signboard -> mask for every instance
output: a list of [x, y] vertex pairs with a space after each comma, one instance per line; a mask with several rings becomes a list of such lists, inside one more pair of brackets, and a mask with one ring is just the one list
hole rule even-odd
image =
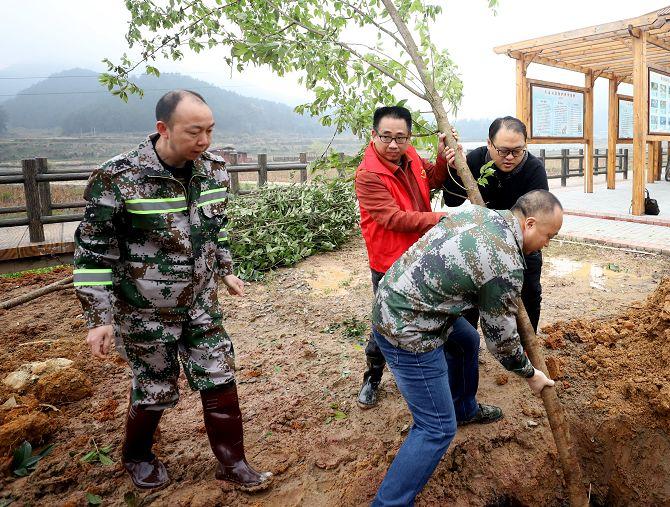
[[652, 135], [656, 134], [659, 135], [670, 134], [670, 74], [649, 68], [649, 77], [648, 81], [649, 85], [648, 129], [648, 133]]
[[531, 105], [531, 138], [541, 138], [584, 139], [584, 92], [578, 89], [574, 89], [530, 83]]
[[618, 140], [633, 140], [633, 97], [618, 96]]

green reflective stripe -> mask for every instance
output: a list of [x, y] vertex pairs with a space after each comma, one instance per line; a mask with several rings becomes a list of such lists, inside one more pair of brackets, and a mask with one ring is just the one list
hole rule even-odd
[[125, 201], [127, 211], [136, 214], [150, 214], [174, 212], [183, 211], [187, 210], [187, 203], [185, 198], [181, 197], [175, 198], [149, 199], [132, 199]]
[[[221, 189], [213, 189], [202, 192], [200, 196], [200, 202], [196, 205], [199, 207], [216, 202], [225, 201], [228, 197], [228, 193], [225, 189], [219, 188]], [[205, 200], [201, 200], [206, 196], [208, 198]]]
[[73, 271], [74, 275], [74, 286], [91, 285], [112, 285], [112, 269], [78, 269]]
[[102, 286], [113, 285], [112, 281], [101, 281], [97, 282], [77, 282], [73, 283], [74, 287], [85, 286]]
[[180, 212], [185, 211], [189, 208], [185, 207], [181, 207], [179, 208], [174, 208], [159, 210], [132, 210], [128, 209], [129, 213], [136, 214], [158, 214], [165, 213]]
[[136, 199], [131, 199], [124, 201], [128, 204], [142, 203], [163, 202], [170, 202], [185, 201], [184, 197], [175, 197], [173, 198], [150, 198], [144, 199], [140, 198]]
[[215, 188], [213, 189], [212, 189], [201, 192], [200, 196], [208, 195], [218, 192], [226, 192], [226, 189], [224, 188]]

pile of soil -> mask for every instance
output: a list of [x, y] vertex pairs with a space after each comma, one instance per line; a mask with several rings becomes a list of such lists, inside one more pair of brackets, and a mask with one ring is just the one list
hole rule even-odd
[[591, 320], [580, 319], [552, 324], [543, 329], [552, 348], [560, 347], [560, 362], [564, 367], [560, 377], [572, 388], [568, 411], [581, 460], [585, 467], [585, 475], [593, 481], [595, 497], [605, 504], [629, 505], [634, 504], [658, 505], [670, 503], [670, 388], [670, 278], [665, 278], [645, 301], [612, 318]]
[[[105, 505], [168, 505], [339, 506], [368, 505], [411, 424], [411, 418], [390, 374], [384, 374], [379, 407], [364, 412], [354, 404], [365, 366], [364, 348], [371, 305], [370, 274], [363, 241], [358, 237], [339, 251], [311, 257], [294, 268], [279, 270], [263, 282], [248, 284], [246, 298], [233, 298], [220, 291], [227, 330], [235, 343], [238, 387], [244, 420], [247, 458], [258, 469], [274, 471], [276, 478], [272, 490], [252, 496], [214, 479], [215, 462], [205, 434], [199, 395], [190, 391], [184, 378], [180, 378], [181, 401], [164, 415], [154, 450], [166, 464], [173, 482], [161, 492], [135, 491], [119, 462], [130, 375], [127, 364], [115, 353], [106, 361], [93, 359], [85, 342], [86, 330], [74, 291], [67, 289], [0, 313], [0, 379], [28, 362], [59, 358], [73, 360], [70, 373], [32, 383], [19, 393], [0, 383], [0, 462], [7, 474], [0, 476], [0, 499], [12, 499], [18, 504], [87, 505], [86, 492], [100, 496]], [[670, 259], [586, 248], [556, 243], [545, 252], [542, 325], [551, 325], [546, 336], [558, 389], [584, 471], [585, 491], [592, 485], [592, 499], [602, 504], [661, 504], [670, 502], [667, 436], [668, 427], [667, 392], [668, 376], [667, 281], [656, 290], [662, 277], [670, 275]], [[566, 505], [566, 497], [555, 446], [541, 400], [532, 396], [525, 381], [506, 373], [481, 344], [479, 401], [501, 406], [506, 417], [497, 424], [460, 427], [455, 440], [417, 501], [417, 505]], [[606, 261], [619, 268], [594, 289], [582, 275], [551, 274], [550, 261], [561, 258], [596, 264]], [[29, 477], [19, 478], [11, 474], [11, 453], [24, 437], [36, 447], [54, 443], [52, 451]], [[67, 277], [69, 270], [18, 279], [0, 279], [0, 301]], [[87, 452], [108, 445], [114, 466], [80, 461]], [[629, 306], [653, 291], [654, 295], [646, 303]], [[573, 321], [589, 312], [592, 319]]]

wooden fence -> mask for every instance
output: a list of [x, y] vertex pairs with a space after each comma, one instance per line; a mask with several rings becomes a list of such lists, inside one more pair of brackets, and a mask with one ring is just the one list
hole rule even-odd
[[[67, 171], [50, 169], [46, 158], [22, 159], [21, 171], [3, 171], [0, 176], [0, 184], [24, 184], [25, 206], [20, 206], [0, 208], [0, 214], [26, 213], [25, 217], [0, 219], [0, 228], [27, 225], [31, 244], [44, 241], [44, 224], [61, 223], [83, 220], [83, 213], [53, 215], [53, 210], [82, 208], [87, 204], [83, 201], [59, 203], [52, 203], [50, 183], [55, 182], [65, 182], [84, 181], [88, 179], [92, 170]], [[240, 189], [239, 173], [258, 173], [258, 187], [267, 184], [269, 172], [292, 171], [299, 171], [299, 181], [304, 184], [307, 180], [307, 153], [300, 153], [298, 162], [268, 163], [267, 154], [258, 154], [257, 163], [237, 164], [237, 155], [233, 154], [232, 163], [226, 167], [231, 176], [231, 193], [247, 193]]]

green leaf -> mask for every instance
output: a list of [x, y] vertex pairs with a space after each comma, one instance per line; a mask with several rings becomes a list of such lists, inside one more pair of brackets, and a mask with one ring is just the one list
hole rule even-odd
[[336, 410], [334, 414], [334, 419], [337, 420], [342, 420], [347, 418], [347, 414], [346, 413], [339, 410]]
[[114, 461], [107, 456], [106, 454], [100, 453], [99, 453], [98, 457], [101, 464], [105, 466], [109, 466], [114, 465]]
[[89, 463], [96, 460], [98, 455], [98, 451], [90, 451], [82, 457], [80, 461], [85, 462], [89, 462]]
[[86, 492], [86, 499], [89, 505], [101, 505], [102, 503], [102, 499], [100, 496], [90, 493]]

